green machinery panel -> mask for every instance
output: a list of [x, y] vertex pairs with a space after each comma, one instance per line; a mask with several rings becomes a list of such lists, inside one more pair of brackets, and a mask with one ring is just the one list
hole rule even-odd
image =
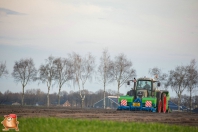
[[127, 100], [127, 105], [129, 105], [133, 102], [134, 98], [133, 96], [120, 96], [119, 101], [120, 104], [121, 100]]
[[146, 101], [151, 101], [152, 102], [152, 106], [155, 107], [156, 107], [157, 102], [157, 98], [155, 97], [143, 97], [142, 99], [142, 103], [144, 107], [145, 106]]

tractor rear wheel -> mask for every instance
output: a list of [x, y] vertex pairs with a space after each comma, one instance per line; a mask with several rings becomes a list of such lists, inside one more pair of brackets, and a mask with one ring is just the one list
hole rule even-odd
[[164, 92], [162, 95], [162, 112], [165, 113], [166, 113], [166, 103], [167, 105], [166, 94]]
[[160, 113], [161, 113], [162, 102], [161, 101], [161, 92], [159, 91], [156, 92], [157, 103], [157, 107], [155, 108], [157, 108], [157, 112]]
[[158, 100], [157, 111], [159, 113], [161, 113], [162, 103], [162, 101], [160, 100]]

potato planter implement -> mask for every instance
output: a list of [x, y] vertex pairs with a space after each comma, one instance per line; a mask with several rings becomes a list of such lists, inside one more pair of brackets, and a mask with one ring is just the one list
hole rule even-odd
[[158, 88], [160, 85], [160, 84], [157, 80], [150, 78], [140, 78], [136, 80], [134, 77], [134, 80], [129, 80], [128, 82], [127, 82], [129, 86], [131, 81], [134, 83], [134, 87], [129, 91], [128, 91], [126, 96], [120, 96], [118, 100], [120, 105], [118, 108], [118, 110], [122, 110], [141, 111], [148, 111], [161, 113], [162, 112], [164, 113], [169, 112], [168, 102], [169, 98], [169, 92], [166, 90], [158, 90]]

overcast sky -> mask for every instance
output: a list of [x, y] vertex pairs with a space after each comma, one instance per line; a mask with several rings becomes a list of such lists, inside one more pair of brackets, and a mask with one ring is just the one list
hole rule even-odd
[[[35, 64], [37, 69], [43, 63], [48, 56], [52, 55], [56, 57], [65, 57], [68, 53], [75, 52], [84, 55], [89, 52], [93, 54], [98, 61], [104, 48], [108, 48], [112, 59], [120, 53], [124, 53], [128, 59], [132, 61], [134, 69], [136, 69], [137, 77], [148, 76], [149, 68], [157, 67], [162, 69], [162, 71], [168, 73], [168, 71], [179, 65], [188, 65], [192, 59], [198, 60], [198, 0], [166, 0], [162, 1], [156, 0], [107, 0], [35, 0], [0, 0], [0, 62], [6, 62], [10, 74], [11, 73], [13, 70], [14, 62], [24, 58], [33, 58]], [[22, 88], [20, 84], [16, 84], [10, 75], [6, 78], [0, 78], [0, 91], [4, 93], [7, 89], [13, 92], [21, 92]], [[91, 91], [95, 91], [102, 89], [102, 85], [93, 80], [91, 84], [87, 83], [85, 88]], [[30, 83], [25, 89], [39, 88], [47, 93], [47, 85], [36, 85], [39, 83]], [[76, 91], [78, 88], [68, 87], [65, 86], [62, 90], [68, 91], [72, 90]], [[129, 89], [129, 87], [121, 87], [120, 92], [125, 94]], [[107, 89], [117, 90], [116, 83], [108, 86]], [[58, 89], [54, 86], [49, 93], [58, 92]]]

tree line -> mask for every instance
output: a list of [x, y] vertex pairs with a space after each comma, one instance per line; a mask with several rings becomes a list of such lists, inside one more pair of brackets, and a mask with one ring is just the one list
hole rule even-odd
[[[33, 106], [37, 105], [40, 106], [46, 106], [47, 104], [47, 97], [46, 99], [47, 94], [39, 89], [27, 89], [25, 92], [25, 97], [24, 99], [25, 105], [29, 105]], [[81, 99], [78, 92], [71, 91], [69, 92], [65, 91], [61, 91], [60, 94], [60, 104], [64, 104], [68, 100], [71, 106], [72, 107], [81, 107]], [[14, 93], [8, 90], [3, 93], [0, 92], [0, 104], [5, 105], [11, 105], [21, 101], [21, 93]], [[95, 92], [94, 92], [86, 90], [85, 89], [86, 97], [84, 101], [85, 107], [87, 107], [92, 108], [94, 104], [103, 98], [103, 93], [104, 93], [103, 89], [101, 89], [99, 90]], [[49, 99], [50, 97], [50, 102], [51, 106], [57, 106], [58, 104], [59, 98], [58, 93], [54, 92], [55, 93], [50, 94]], [[189, 96], [185, 94], [181, 96], [181, 106], [184, 106], [188, 108], [190, 107], [190, 96]], [[194, 95], [193, 97], [192, 95], [192, 104], [193, 108], [198, 107], [198, 95]], [[117, 91], [109, 89], [107, 90], [106, 91], [106, 96], [115, 96], [117, 93]], [[178, 103], [179, 98], [175, 97], [176, 98], [171, 97], [170, 100], [176, 104]]]
[[[50, 103], [50, 96], [49, 92], [53, 84], [56, 84], [58, 87], [58, 103], [60, 106], [60, 97], [62, 86], [68, 84], [72, 84], [78, 87], [78, 91], [81, 102], [82, 107], [86, 98], [85, 85], [87, 81], [91, 81], [94, 77], [103, 87], [103, 97], [105, 97], [106, 89], [107, 85], [115, 81], [117, 85], [117, 96], [120, 95], [119, 91], [122, 86], [130, 79], [136, 77], [136, 71], [133, 67], [132, 62], [123, 53], [119, 54], [112, 59], [111, 58], [107, 49], [104, 49], [102, 54], [100, 58], [99, 66], [96, 66], [94, 57], [90, 52], [84, 56], [79, 55], [79, 54], [74, 52], [69, 54], [65, 57], [57, 57], [49, 56], [45, 61], [45, 63], [40, 65], [39, 69], [36, 69], [32, 58], [26, 59], [21, 59], [15, 62], [13, 69], [12, 76], [16, 82], [20, 82], [22, 86], [22, 93], [21, 104], [24, 104], [25, 87], [28, 83], [32, 81], [37, 81], [46, 84], [47, 90], [47, 107]], [[190, 108], [192, 108], [192, 92], [197, 88], [198, 80], [198, 72], [195, 59], [192, 59], [189, 65], [183, 66], [176, 66], [175, 69], [171, 70], [167, 73], [163, 73], [160, 68], [156, 67], [149, 69], [149, 74], [153, 76], [161, 82], [163, 83], [165, 88], [170, 87], [176, 94], [178, 98], [177, 104], [180, 106], [181, 104], [181, 97], [184, 91], [184, 90], [188, 90], [190, 94]], [[6, 68], [6, 63], [0, 63], [0, 78], [7, 75], [8, 71]]]
[[[132, 62], [122, 53], [116, 56], [115, 56], [114, 60], [111, 60], [107, 49], [105, 49], [101, 58], [100, 59], [100, 64], [97, 69], [94, 56], [90, 52], [84, 56], [82, 56], [74, 52], [63, 58], [61, 57], [56, 58], [50, 55], [45, 61], [45, 63], [40, 65], [39, 69], [36, 69], [32, 58], [24, 59], [20, 59], [19, 61], [15, 61], [14, 68], [13, 66], [13, 71], [11, 74], [14, 79], [17, 83], [21, 83], [22, 87], [22, 91], [21, 104], [24, 105], [24, 101], [25, 89], [26, 85], [30, 82], [39, 81], [37, 82], [46, 84], [48, 92], [47, 93], [47, 107], [50, 103], [49, 93], [51, 88], [54, 84], [58, 86], [58, 99], [59, 97], [58, 103], [60, 106], [60, 93], [63, 85], [69, 84], [73, 83], [73, 85], [78, 87], [78, 92], [81, 99], [82, 108], [84, 103], [83, 103], [86, 98], [85, 87], [86, 82], [92, 80], [94, 75], [98, 79], [97, 81], [104, 85], [104, 90], [103, 92], [105, 97], [106, 90], [105, 89], [108, 84], [115, 81], [117, 82], [117, 91], [118, 89], [117, 96], [120, 96], [119, 90], [121, 86], [125, 83], [125, 81], [136, 76], [134, 68], [132, 66]], [[1, 63], [2, 69], [0, 75], [0, 77], [5, 76], [9, 73], [6, 69], [6, 63]]]
[[[61, 91], [60, 93], [60, 97], [59, 98], [59, 94], [55, 92], [49, 95], [50, 101], [50, 105], [53, 106], [57, 106], [60, 100], [60, 104], [64, 104], [68, 100], [71, 106], [72, 107], [81, 107], [81, 99], [79, 95], [79, 92], [75, 92], [71, 90], [70, 92], [65, 91]], [[24, 104], [27, 105], [36, 106], [34, 105], [42, 106], [46, 106], [47, 104], [47, 97], [46, 99], [47, 94], [39, 89], [27, 89], [25, 92]], [[0, 104], [9, 105], [16, 104], [16, 102], [21, 102], [21, 94], [23, 93], [14, 93], [8, 90], [3, 93], [0, 92]], [[85, 107], [93, 107], [94, 103], [95, 103], [103, 98], [103, 90], [101, 89], [95, 92], [84, 90], [84, 92], [86, 95], [84, 102]], [[113, 90], [109, 89], [106, 91], [106, 95], [108, 96], [112, 96], [116, 94], [117, 92]]]
[[[185, 90], [186, 90], [190, 93], [189, 100], [189, 106], [191, 110], [192, 106], [192, 93], [194, 90], [195, 92], [198, 87], [198, 71], [196, 66], [196, 62], [195, 59], [191, 60], [190, 64], [186, 65], [187, 66], [182, 65], [180, 66], [176, 66], [175, 69], [171, 70], [167, 73], [162, 73], [161, 69], [160, 69], [156, 67], [149, 70], [149, 73], [152, 75], [157, 75], [157, 77], [160, 81], [164, 83], [164, 87], [167, 88], [169, 87], [176, 93], [177, 97], [177, 102], [178, 106], [181, 106], [182, 102], [182, 96]], [[180, 107], [177, 108], [180, 109]]]

